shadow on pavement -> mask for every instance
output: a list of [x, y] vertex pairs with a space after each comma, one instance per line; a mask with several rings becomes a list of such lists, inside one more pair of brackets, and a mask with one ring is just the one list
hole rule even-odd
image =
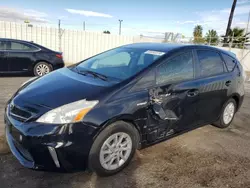
[[33, 77], [33, 75], [29, 73], [14, 73], [16, 74], [12, 73], [0, 73], [0, 78], [8, 77], [6, 78], [13, 77]]
[[140, 163], [140, 159], [135, 156], [131, 163], [121, 172], [115, 175], [107, 177], [98, 177], [95, 173], [85, 172], [63, 173], [54, 172], [38, 171], [27, 169], [21, 166], [15, 158], [11, 155], [0, 155], [0, 176], [1, 188], [17, 187], [21, 188], [38, 187], [50, 187], [57, 188], [55, 187], [66, 188], [81, 187], [101, 188], [120, 187], [118, 188], [127, 187], [131, 188], [136, 187], [136, 182], [133, 176], [136, 169]]

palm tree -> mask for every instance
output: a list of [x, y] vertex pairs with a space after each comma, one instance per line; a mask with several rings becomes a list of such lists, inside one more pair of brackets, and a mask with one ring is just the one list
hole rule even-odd
[[204, 38], [203, 40], [202, 35], [203, 29], [201, 25], [196, 25], [198, 26], [195, 26], [193, 33], [194, 40], [192, 41], [196, 44], [199, 44], [204, 42]]
[[[227, 40], [223, 42], [225, 42], [225, 46], [229, 46], [229, 44], [232, 44], [231, 47], [236, 48], [244, 48], [244, 44], [249, 42], [249, 35], [250, 33], [246, 33], [245, 35], [245, 29], [243, 28], [236, 27], [234, 28], [229, 30], [228, 36], [229, 37], [225, 39]], [[225, 37], [224, 35], [223, 37]]]
[[219, 37], [217, 33], [217, 31], [212, 29], [213, 30], [209, 30], [206, 34], [205, 40], [208, 44], [213, 45], [217, 45], [219, 42]]

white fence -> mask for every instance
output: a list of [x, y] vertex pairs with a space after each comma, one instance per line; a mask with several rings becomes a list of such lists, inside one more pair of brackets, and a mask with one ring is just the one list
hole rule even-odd
[[[0, 38], [11, 38], [18, 39], [35, 42], [53, 50], [59, 51], [60, 48], [63, 53], [64, 59], [67, 64], [75, 63], [80, 61], [91, 56], [109, 49], [122, 45], [138, 42], [163, 42], [163, 39], [135, 36], [122, 36], [110, 34], [106, 34], [95, 32], [89, 32], [77, 30], [61, 30], [61, 38], [58, 29], [44, 26], [35, 26], [29, 27], [29, 25], [12, 22], [0, 21]], [[236, 54], [238, 58], [241, 62], [243, 66], [246, 71], [250, 71], [250, 50], [238, 49], [222, 48], [231, 51]]]
[[63, 53], [65, 62], [69, 64], [78, 62], [84, 59], [96, 54], [115, 47], [126, 44], [138, 42], [162, 42], [162, 39], [147, 38], [145, 37], [122, 36], [116, 35], [99, 33], [95, 32], [90, 32], [75, 30], [61, 30], [61, 37], [59, 37], [59, 30], [55, 28], [48, 27], [42, 26], [33, 26], [31, 27], [27, 24], [23, 24], [12, 22], [0, 21], [0, 38], [11, 38], [24, 40], [28, 41], [32, 41], [39, 44], [44, 46], [53, 50], [59, 51], [60, 48]]

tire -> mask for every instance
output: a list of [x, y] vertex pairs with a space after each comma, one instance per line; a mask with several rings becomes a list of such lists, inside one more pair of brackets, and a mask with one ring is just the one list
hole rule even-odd
[[[235, 100], [231, 98], [232, 99], [230, 99], [223, 105], [222, 112], [219, 118], [219, 120], [212, 124], [215, 126], [219, 128], [226, 128], [230, 125], [233, 120], [237, 109], [237, 105]], [[231, 117], [229, 119], [223, 118], [226, 116], [224, 116], [226, 112], [227, 107], [231, 106], [229, 105], [233, 105], [233, 110], [232, 114], [227, 117]]]
[[51, 65], [45, 62], [39, 62], [34, 66], [33, 70], [33, 74], [36, 76], [42, 76], [51, 72], [53, 69]]
[[[88, 166], [90, 170], [96, 172], [100, 176], [109, 176], [117, 173], [126, 167], [129, 163], [133, 157], [136, 149], [138, 145], [139, 134], [134, 126], [126, 122], [122, 121], [118, 121], [113, 123], [107, 127], [98, 135], [93, 144], [90, 151], [88, 160], [89, 166]], [[121, 142], [121, 144], [117, 144], [121, 147], [114, 148], [114, 144]], [[132, 148], [125, 151], [120, 151], [131, 147]], [[109, 143], [110, 148], [104, 143]], [[116, 140], [111, 138], [116, 138], [117, 135], [117, 142], [114, 141]], [[120, 158], [121, 153], [124, 159]], [[104, 154], [104, 150], [109, 153]], [[109, 159], [107, 163], [103, 161]], [[106, 165], [111, 162], [110, 166]], [[124, 138], [122, 139], [121, 134]], [[129, 144], [131, 140], [131, 145]], [[125, 143], [129, 143], [127, 144], [123, 145]], [[117, 160], [117, 155], [119, 156]], [[126, 145], [127, 147], [124, 147]]]

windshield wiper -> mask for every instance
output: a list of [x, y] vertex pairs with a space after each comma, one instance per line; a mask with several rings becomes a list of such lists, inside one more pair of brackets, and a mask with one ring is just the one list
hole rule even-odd
[[102, 74], [88, 70], [79, 70], [76, 66], [75, 68], [77, 72], [78, 73], [84, 75], [89, 74], [93, 75], [93, 76], [101, 79], [105, 81], [107, 81], [108, 77]]
[[83, 73], [92, 74], [92, 75], [101, 79], [105, 81], [106, 81], [108, 77], [102, 74], [95, 72], [87, 70], [83, 70], [79, 72]]

